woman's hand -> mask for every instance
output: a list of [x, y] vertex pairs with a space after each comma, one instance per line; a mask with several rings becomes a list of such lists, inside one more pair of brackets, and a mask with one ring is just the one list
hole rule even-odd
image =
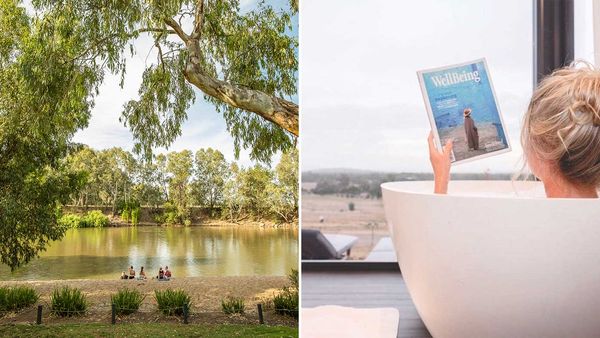
[[441, 152], [438, 151], [434, 143], [432, 131], [428, 137], [430, 160], [433, 169], [435, 185], [434, 188], [434, 193], [441, 194], [446, 194], [448, 189], [448, 184], [450, 177], [450, 173], [451, 161], [450, 157], [453, 145], [452, 140], [448, 140]]

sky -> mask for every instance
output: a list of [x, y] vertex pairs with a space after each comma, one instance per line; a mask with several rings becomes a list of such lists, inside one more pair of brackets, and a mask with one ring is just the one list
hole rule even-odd
[[[330, 168], [347, 168], [390, 172], [431, 171], [426, 141], [430, 127], [416, 75], [417, 70], [425, 69], [463, 62], [486, 57], [513, 151], [506, 154], [453, 167], [453, 172], [517, 172], [522, 166], [519, 136], [522, 116], [526, 109], [533, 87], [533, 10], [531, 1], [513, 0], [498, 1], [464, 0], [443, 1], [427, 0], [406, 2], [379, 0], [365, 1], [351, 0], [301, 1], [300, 43], [301, 171]], [[583, 36], [591, 25], [589, 15], [580, 13], [580, 20], [576, 20], [578, 33]], [[589, 56], [589, 44], [582, 44], [579, 38], [577, 48], [581, 56]], [[586, 0], [576, 0], [576, 10], [585, 13]]]
[[[132, 150], [134, 142], [131, 132], [119, 120], [124, 103], [132, 99], [138, 99], [138, 89], [142, 79], [142, 75], [146, 65], [156, 62], [156, 51], [150, 38], [146, 34], [135, 40], [136, 55], [127, 59], [127, 71], [124, 87], [120, 89], [119, 84], [120, 79], [118, 75], [107, 75], [100, 89], [100, 93], [97, 97], [88, 128], [78, 131], [72, 141], [86, 144], [96, 149], [104, 149], [114, 147], [120, 147], [127, 150]], [[249, 151], [243, 149], [238, 160], [234, 159], [234, 150], [233, 139], [227, 131], [225, 121], [212, 105], [205, 102], [202, 93], [194, 87], [196, 94], [196, 101], [188, 110], [188, 119], [182, 126], [182, 135], [175, 140], [168, 150], [163, 148], [155, 149], [155, 152], [180, 151], [184, 149], [196, 150], [209, 147], [220, 150], [229, 162], [235, 160], [240, 164], [248, 167], [253, 164], [249, 157]], [[243, 12], [256, 6], [257, 0], [241, 0], [239, 5]], [[266, 2], [276, 8], [281, 8], [288, 0], [274, 0]], [[298, 20], [297, 15], [294, 19], [294, 29], [289, 33], [298, 37]], [[273, 156], [273, 163], [277, 163], [280, 154]]]

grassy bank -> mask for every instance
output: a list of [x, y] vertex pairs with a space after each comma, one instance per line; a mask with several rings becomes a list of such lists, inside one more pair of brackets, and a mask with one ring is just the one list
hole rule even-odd
[[120, 324], [115, 325], [107, 324], [91, 323], [87, 324], [37, 325], [20, 324], [16, 325], [0, 325], [0, 337], [110, 337], [114, 336], [125, 337], [298, 337], [298, 329], [284, 326], [248, 325], [190, 325], [158, 323]]

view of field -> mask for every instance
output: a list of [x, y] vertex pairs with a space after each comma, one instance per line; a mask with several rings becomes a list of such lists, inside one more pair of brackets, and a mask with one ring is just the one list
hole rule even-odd
[[[343, 195], [318, 195], [303, 191], [302, 196], [302, 228], [320, 229], [324, 234], [341, 234], [357, 236], [359, 239], [357, 243], [352, 249], [349, 259], [364, 259], [382, 236], [389, 236], [384, 213], [382, 199], [375, 198], [347, 197]], [[349, 210], [349, 203], [354, 203], [354, 211]]]
[[[338, 234], [349, 235], [358, 237], [358, 241], [352, 248], [349, 260], [364, 260], [381, 238], [390, 235], [385, 218], [380, 186], [382, 182], [399, 181], [432, 180], [432, 173], [390, 173], [374, 172], [346, 169], [331, 169], [333, 170], [307, 171], [302, 173], [302, 203], [301, 207], [302, 223], [302, 228], [309, 229], [319, 229], [324, 234]], [[504, 173], [453, 173], [452, 180], [487, 180], [510, 179], [511, 175]]]

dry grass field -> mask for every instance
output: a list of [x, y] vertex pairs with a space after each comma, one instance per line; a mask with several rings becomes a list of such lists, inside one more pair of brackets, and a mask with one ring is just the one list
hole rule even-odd
[[[349, 198], [341, 195], [317, 195], [303, 191], [301, 211], [302, 215], [302, 228], [310, 228], [319, 229], [324, 233], [342, 234], [351, 235], [359, 237], [359, 241], [353, 248], [351, 254], [350, 259], [364, 259], [375, 245], [380, 238], [389, 235], [384, 213], [383, 204], [382, 199], [367, 199], [360, 197]], [[349, 203], [354, 203], [354, 211], [349, 211]], [[323, 217], [323, 222], [319, 222], [321, 217]]]

